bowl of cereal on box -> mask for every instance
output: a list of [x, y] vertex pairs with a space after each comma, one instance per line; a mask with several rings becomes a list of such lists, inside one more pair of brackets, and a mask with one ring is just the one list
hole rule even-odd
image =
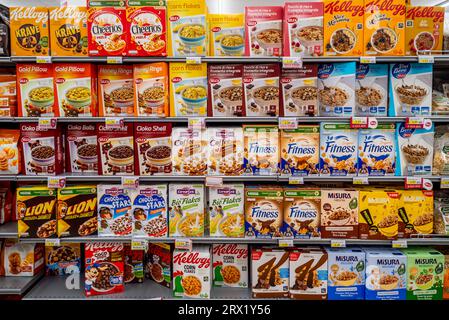
[[79, 161], [86, 164], [90, 164], [95, 163], [98, 161], [97, 156], [97, 145], [95, 144], [84, 144], [77, 147], [77, 153]]
[[320, 26], [306, 26], [299, 29], [296, 34], [298, 39], [304, 47], [315, 47], [319, 46], [320, 47], [322, 46], [323, 36], [323, 28]]
[[343, 208], [339, 207], [331, 211], [328, 216], [328, 220], [330, 221], [332, 225], [336, 225], [340, 226], [348, 224], [351, 217], [351, 212]]
[[238, 55], [242, 53], [244, 48], [244, 40], [242, 36], [237, 34], [230, 34], [223, 36], [220, 41], [220, 44], [221, 48], [226, 55]]
[[81, 86], [77, 87], [76, 87], [68, 89], [65, 93], [65, 97], [68, 103], [73, 107], [80, 109], [91, 104], [91, 92], [90, 88]]
[[315, 105], [317, 101], [317, 88], [313, 86], [301, 86], [299, 87], [291, 88], [290, 95], [293, 102], [296, 106], [304, 106]]
[[428, 290], [433, 286], [434, 280], [434, 276], [431, 274], [421, 274], [416, 278], [415, 283], [417, 288], [421, 290]]
[[244, 233], [244, 228], [243, 223], [244, 219], [243, 214], [231, 214], [219, 222], [218, 227], [221, 233], [227, 237], [238, 237]]
[[380, 53], [386, 53], [390, 51], [395, 48], [397, 44], [398, 38], [396, 34], [391, 28], [385, 27], [384, 28], [380, 28], [375, 31], [372, 35], [371, 38], [370, 43], [374, 50]]
[[201, 281], [198, 277], [191, 275], [187, 275], [189, 276], [183, 276], [181, 281], [185, 296], [197, 296], [201, 293], [202, 285]]
[[191, 85], [193, 86], [188, 86], [181, 91], [181, 97], [187, 106], [196, 107], [197, 107], [201, 106], [205, 104], [207, 100], [207, 90], [204, 86], [198, 85]]
[[350, 94], [344, 87], [336, 86], [324, 86], [324, 88], [318, 90], [318, 98], [321, 106], [327, 109], [331, 109], [337, 107], [341, 107], [345, 105], [350, 98]]
[[157, 109], [159, 107], [164, 104], [165, 98], [165, 91], [163, 87], [157, 86], [152, 86], [145, 89], [142, 94], [142, 98], [144, 102], [145, 107], [153, 109], [153, 108]]
[[50, 146], [40, 145], [31, 149], [31, 157], [34, 163], [39, 166], [49, 166], [54, 164], [55, 162], [55, 152], [54, 148]]
[[132, 87], [127, 85], [117, 84], [116, 86], [112, 87], [109, 93], [104, 93], [105, 104], [112, 105], [114, 109], [118, 108], [121, 110], [116, 113], [127, 113], [128, 109], [133, 107], [134, 103], [134, 95]]
[[204, 226], [204, 215], [203, 215], [199, 213], [190, 213], [192, 214], [188, 214], [179, 220], [178, 225], [178, 229], [180, 233], [184, 236], [189, 237], [201, 236], [203, 234]]
[[330, 43], [331, 46], [333, 50], [337, 53], [341, 54], [345, 54], [351, 51], [354, 47], [356, 43], [356, 37], [354, 33], [354, 32], [349, 29], [345, 28], [335, 30], [331, 36]]
[[413, 39], [414, 48], [418, 51], [432, 50], [435, 44], [435, 37], [429, 32], [423, 31], [425, 32], [421, 32]]
[[354, 285], [357, 279], [357, 275], [355, 272], [347, 270], [345, 270], [341, 272], [335, 277], [336, 283], [339, 286], [350, 286]]
[[260, 106], [277, 105], [278, 105], [279, 101], [279, 88], [278, 86], [266, 85], [268, 86], [263, 86], [255, 88], [252, 93], [252, 95], [256, 104]]
[[28, 96], [29, 99], [32, 105], [36, 106], [34, 107], [45, 108], [51, 106], [54, 104], [54, 99], [53, 88], [49, 87], [41, 86], [43, 87], [36, 87], [29, 91]]
[[122, 166], [131, 165], [134, 161], [134, 153], [133, 148], [127, 145], [119, 145], [112, 147], [108, 152], [108, 156], [109, 160], [108, 161], [111, 165]]
[[383, 290], [392, 290], [398, 287], [399, 279], [396, 275], [389, 275], [385, 274], [384, 276], [383, 274], [379, 281], [380, 288]]
[[223, 281], [228, 284], [237, 284], [240, 280], [241, 275], [240, 274], [240, 270], [236, 267], [233, 265], [225, 265], [221, 270], [221, 274], [223, 278]]
[[383, 218], [377, 225], [379, 232], [384, 235], [387, 237], [392, 237], [396, 235], [397, 233], [398, 216], [395, 214], [391, 214], [384, 217]]
[[427, 214], [419, 215], [413, 222], [413, 224], [416, 230], [417, 231], [422, 234], [428, 234], [432, 233], [433, 227], [433, 214], [431, 213], [425, 213]]
[[104, 49], [111, 55], [120, 55], [124, 50], [126, 46], [126, 42], [122, 39], [121, 40], [121, 35], [117, 34], [112, 34], [104, 45]]
[[179, 38], [182, 44], [186, 46], [192, 47], [193, 46], [201, 46], [204, 42], [206, 38], [206, 34], [204, 26], [200, 24], [188, 24], [181, 27], [178, 32]]
[[224, 87], [218, 90], [218, 97], [219, 97], [222, 104], [230, 108], [240, 106], [242, 105], [243, 88], [240, 86], [227, 86], [229, 87]]
[[264, 29], [262, 30], [261, 30], [256, 33], [256, 37], [257, 41], [262, 48], [266, 49], [277, 48], [281, 48], [282, 46], [282, 34], [281, 30], [277, 29]]

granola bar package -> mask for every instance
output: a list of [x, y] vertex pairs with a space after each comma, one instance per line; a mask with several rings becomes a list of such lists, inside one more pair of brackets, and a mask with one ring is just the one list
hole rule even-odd
[[357, 64], [356, 75], [355, 100], [356, 105], [355, 114], [358, 116], [366, 116], [370, 117], [381, 116], [387, 116], [388, 102], [388, 64]]
[[162, 286], [170, 288], [172, 280], [172, 253], [170, 245], [165, 243], [149, 243], [148, 248], [146, 252], [145, 263], [145, 276], [150, 279]]
[[244, 244], [214, 244], [212, 249], [213, 257], [213, 282], [215, 287], [233, 287], [248, 288], [248, 245]]
[[64, 245], [58, 246], [45, 246], [45, 257], [46, 275], [67, 275], [76, 273], [80, 273], [81, 267], [81, 247], [80, 243], [64, 243]]
[[132, 249], [130, 244], [124, 244], [124, 276], [123, 281], [125, 284], [130, 283], [142, 283], [144, 280], [144, 250], [132, 250]]
[[445, 175], [443, 176], [449, 175], [449, 125], [439, 125], [435, 127], [434, 143], [434, 147], [433, 168], [432, 173], [435, 175]]

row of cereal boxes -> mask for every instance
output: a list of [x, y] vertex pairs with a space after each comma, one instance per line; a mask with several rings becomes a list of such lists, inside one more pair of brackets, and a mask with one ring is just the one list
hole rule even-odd
[[[250, 251], [246, 244], [215, 244], [211, 246], [194, 246], [191, 251], [173, 250], [166, 244], [149, 244], [147, 250], [132, 250], [129, 244], [113, 242], [93, 242], [85, 245], [84, 264], [86, 296], [123, 292], [127, 283], [142, 283], [146, 277], [162, 286], [172, 288], [174, 297], [193, 298], [210, 298], [213, 286], [218, 287], [251, 288], [253, 298], [282, 297], [309, 300], [436, 300], [449, 299], [449, 251], [445, 248], [411, 248], [402, 250], [383, 248], [358, 248], [336, 249], [320, 247], [311, 247], [282, 249], [271, 247], [252, 247]], [[23, 244], [7, 240], [3, 247], [0, 271], [7, 276], [24, 276], [36, 274], [45, 267], [47, 276], [80, 273], [82, 266], [82, 246], [78, 244], [67, 244], [55, 247], [45, 247], [45, 254], [41, 244]]]
[[[66, 63], [44, 64], [17, 64], [16, 76], [7, 74], [0, 76], [0, 86], [3, 90], [2, 99], [13, 98], [10, 104], [2, 102], [1, 115], [14, 116], [17, 102], [19, 116], [38, 117], [64, 116], [69, 117], [114, 116], [120, 117], [135, 116], [165, 117], [206, 116], [232, 117], [237, 116], [333, 116], [337, 117], [364, 116], [425, 116], [448, 113], [447, 109], [432, 105], [432, 91], [433, 73], [432, 64], [414, 63], [377, 64], [358, 64], [354, 62], [318, 64], [305, 64], [301, 69], [283, 69], [278, 63], [266, 64], [209, 64], [162, 63], [127, 65], [102, 65], [98, 67], [86, 63], [74, 64]], [[13, 88], [17, 77], [17, 89]]]
[[321, 2], [288, 2], [283, 6], [267, 6], [245, 7], [245, 14], [208, 14], [206, 0], [195, 0], [194, 4], [186, 0], [168, 0], [166, 8], [165, 1], [126, 1], [89, 1], [87, 8], [79, 7], [44, 8], [32, 7], [11, 7], [11, 55], [96, 56], [194, 56], [281, 56], [332, 56], [389, 55], [400, 56], [414, 54], [420, 51], [442, 50], [444, 17], [444, 8], [435, 6], [426, 7], [416, 6], [406, 6], [406, 0], [325, 0]]
[[[153, 185], [141, 185], [136, 189], [123, 188], [119, 185], [80, 185], [51, 190], [45, 186], [26, 186], [17, 188], [16, 194], [18, 226], [18, 234], [20, 238], [76, 237], [94, 235], [102, 236], [183, 237], [236, 237], [259, 238], [306, 238], [383, 239], [408, 238], [417, 234], [432, 234], [434, 230], [434, 192], [426, 190], [403, 190], [381, 187], [374, 187], [357, 189], [306, 187], [286, 187], [262, 185], [248, 186], [239, 183], [207, 188], [207, 193], [203, 184], [189, 184], [172, 183]], [[438, 216], [440, 206], [436, 206], [438, 224], [442, 224], [445, 234], [447, 229], [446, 215]]]

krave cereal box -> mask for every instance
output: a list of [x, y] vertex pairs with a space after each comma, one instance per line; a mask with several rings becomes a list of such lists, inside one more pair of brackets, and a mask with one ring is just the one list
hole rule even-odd
[[354, 113], [358, 116], [387, 116], [388, 102], [388, 64], [357, 64], [356, 75], [355, 102], [356, 108]]
[[210, 32], [209, 36], [210, 46], [210, 56], [242, 56], [244, 53], [245, 44], [244, 37], [244, 14], [208, 14], [208, 25]]
[[214, 244], [212, 249], [213, 255], [213, 282], [215, 287], [233, 287], [248, 288], [248, 272], [249, 274], [248, 265], [248, 245], [244, 244]]

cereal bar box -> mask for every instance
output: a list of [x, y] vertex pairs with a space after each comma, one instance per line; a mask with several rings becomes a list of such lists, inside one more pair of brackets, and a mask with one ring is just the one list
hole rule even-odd
[[175, 298], [197, 298], [208, 299], [210, 298], [212, 283], [212, 263], [211, 250], [210, 246], [204, 245], [197, 245], [193, 247], [192, 251], [179, 250], [175, 249], [173, 255], [173, 292]]
[[278, 127], [274, 125], [243, 125], [244, 143], [244, 174], [249, 175], [274, 175], [278, 172], [279, 154], [279, 134]]
[[247, 288], [248, 286], [249, 275], [248, 264], [248, 245], [244, 244], [213, 244], [213, 283], [215, 287], [234, 287]]
[[398, 238], [409, 238], [414, 234], [433, 234], [434, 222], [433, 207], [434, 197], [433, 190], [399, 190], [398, 215], [399, 215], [398, 226]]
[[324, 56], [359, 56], [363, 54], [364, 22], [364, 0], [324, 0]]
[[241, 175], [243, 172], [243, 155], [244, 151], [243, 142], [243, 132], [242, 128], [207, 127], [208, 147], [207, 146], [208, 173], [211, 175], [224, 175], [228, 176]]
[[179, 127], [175, 127], [172, 131], [172, 157], [173, 173], [177, 175], [189, 175], [194, 176], [205, 175], [207, 172], [207, 162], [208, 142], [207, 131], [202, 129], [194, 129]]
[[172, 254], [170, 245], [166, 243], [148, 243], [148, 248], [145, 255], [145, 276], [150, 279], [162, 286], [170, 288], [171, 287], [172, 277], [171, 271], [172, 269]]
[[39, 275], [44, 267], [45, 255], [45, 249], [43, 244], [35, 243], [21, 243], [16, 240], [6, 239], [2, 247], [2, 251], [0, 263], [4, 268], [4, 275], [8, 277], [14, 277], [18, 276], [21, 277], [26, 276], [30, 277]]
[[69, 123], [66, 128], [65, 135], [66, 139], [65, 144], [65, 156], [66, 164], [65, 168], [66, 172], [89, 173], [98, 173], [98, 161], [97, 138], [96, 123]]
[[245, 47], [244, 34], [244, 14], [208, 14], [208, 26], [210, 31], [209, 35], [210, 49], [210, 56], [243, 56]]
[[443, 291], [443, 299], [448, 301], [449, 297], [449, 251], [447, 247], [443, 246], [439, 246], [434, 249], [440, 252], [440, 253], [444, 255], [444, 272]]
[[366, 116], [370, 117], [381, 116], [387, 116], [388, 102], [388, 76], [389, 72], [387, 64], [359, 64], [358, 62], [356, 72], [355, 103], [356, 107], [355, 112], [356, 116]]

